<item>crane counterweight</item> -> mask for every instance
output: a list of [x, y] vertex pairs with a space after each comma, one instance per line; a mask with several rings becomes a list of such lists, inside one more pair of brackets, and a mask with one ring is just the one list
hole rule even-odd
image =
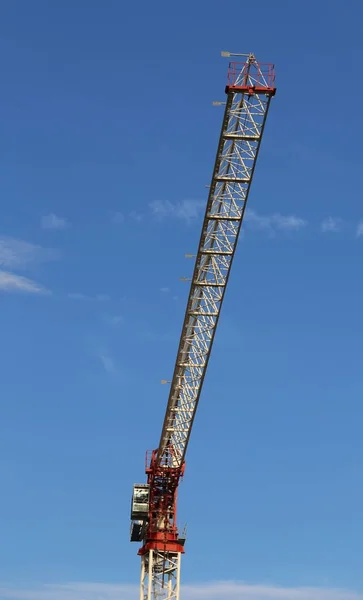
[[147, 484], [135, 484], [133, 494], [131, 515], [132, 521], [131, 540], [143, 543], [138, 553], [142, 559], [140, 593], [140, 600], [179, 600], [180, 584], [180, 561], [184, 548], [185, 536], [179, 536], [176, 519], [178, 485], [184, 473], [186, 452], [204, 380], [241, 227], [271, 99], [275, 94], [274, 65], [259, 63], [251, 53], [244, 63], [229, 63], [227, 84], [225, 90], [227, 96], [219, 141], [189, 294], [165, 416], [158, 448], [147, 455], [146, 468]]

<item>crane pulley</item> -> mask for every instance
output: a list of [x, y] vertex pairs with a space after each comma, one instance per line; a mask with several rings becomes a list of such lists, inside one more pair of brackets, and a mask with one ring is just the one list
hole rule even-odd
[[165, 416], [158, 448], [147, 455], [146, 469], [147, 483], [134, 485], [131, 513], [131, 541], [143, 542], [138, 554], [142, 557], [140, 600], [179, 600], [180, 578], [180, 559], [183, 552], [185, 539], [178, 531], [176, 520], [177, 489], [185, 468], [185, 456], [210, 356], [216, 330], [250, 190], [270, 102], [276, 91], [274, 65], [259, 63], [251, 53], [245, 62], [229, 62], [225, 109], [214, 167], [190, 289]]

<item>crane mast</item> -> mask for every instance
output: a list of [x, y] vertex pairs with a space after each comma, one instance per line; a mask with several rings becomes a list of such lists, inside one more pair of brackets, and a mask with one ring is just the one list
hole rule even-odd
[[164, 421], [158, 448], [147, 455], [146, 462], [147, 484], [134, 484], [131, 511], [131, 540], [143, 543], [138, 553], [141, 558], [140, 600], [179, 600], [180, 582], [180, 560], [184, 550], [185, 536], [179, 534], [176, 521], [177, 496], [178, 486], [185, 469], [185, 456], [208, 363], [241, 227], [271, 99], [275, 94], [274, 65], [259, 63], [251, 53], [245, 62], [229, 62], [225, 109], [205, 214], [190, 289]]

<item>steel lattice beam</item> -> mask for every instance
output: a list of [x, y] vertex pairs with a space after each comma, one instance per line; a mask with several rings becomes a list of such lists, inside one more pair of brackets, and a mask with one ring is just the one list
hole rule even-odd
[[180, 561], [181, 555], [178, 553], [167, 553], [154, 550], [151, 550], [142, 557], [141, 568], [140, 600], [179, 600], [180, 588]]
[[158, 452], [158, 462], [172, 467], [182, 467], [207, 366], [242, 223], [271, 98], [275, 94], [272, 65], [268, 65], [266, 69], [250, 56], [247, 62], [240, 65], [231, 62], [229, 72], [229, 84], [226, 89], [227, 99], [210, 189], [179, 346]]

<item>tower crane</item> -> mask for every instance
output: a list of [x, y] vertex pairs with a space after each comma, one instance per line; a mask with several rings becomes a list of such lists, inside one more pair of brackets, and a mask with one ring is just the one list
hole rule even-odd
[[258, 62], [253, 54], [241, 55], [222, 52], [223, 56], [246, 56], [244, 62], [229, 62], [224, 115], [195, 264], [167, 405], [158, 448], [146, 454], [147, 483], [134, 485], [131, 506], [131, 541], [142, 543], [138, 553], [141, 557], [140, 600], [180, 600], [180, 560], [184, 551], [185, 535], [179, 533], [176, 522], [178, 485], [185, 471], [185, 457], [199, 400], [244, 215], [271, 99], [276, 93], [274, 65]]

